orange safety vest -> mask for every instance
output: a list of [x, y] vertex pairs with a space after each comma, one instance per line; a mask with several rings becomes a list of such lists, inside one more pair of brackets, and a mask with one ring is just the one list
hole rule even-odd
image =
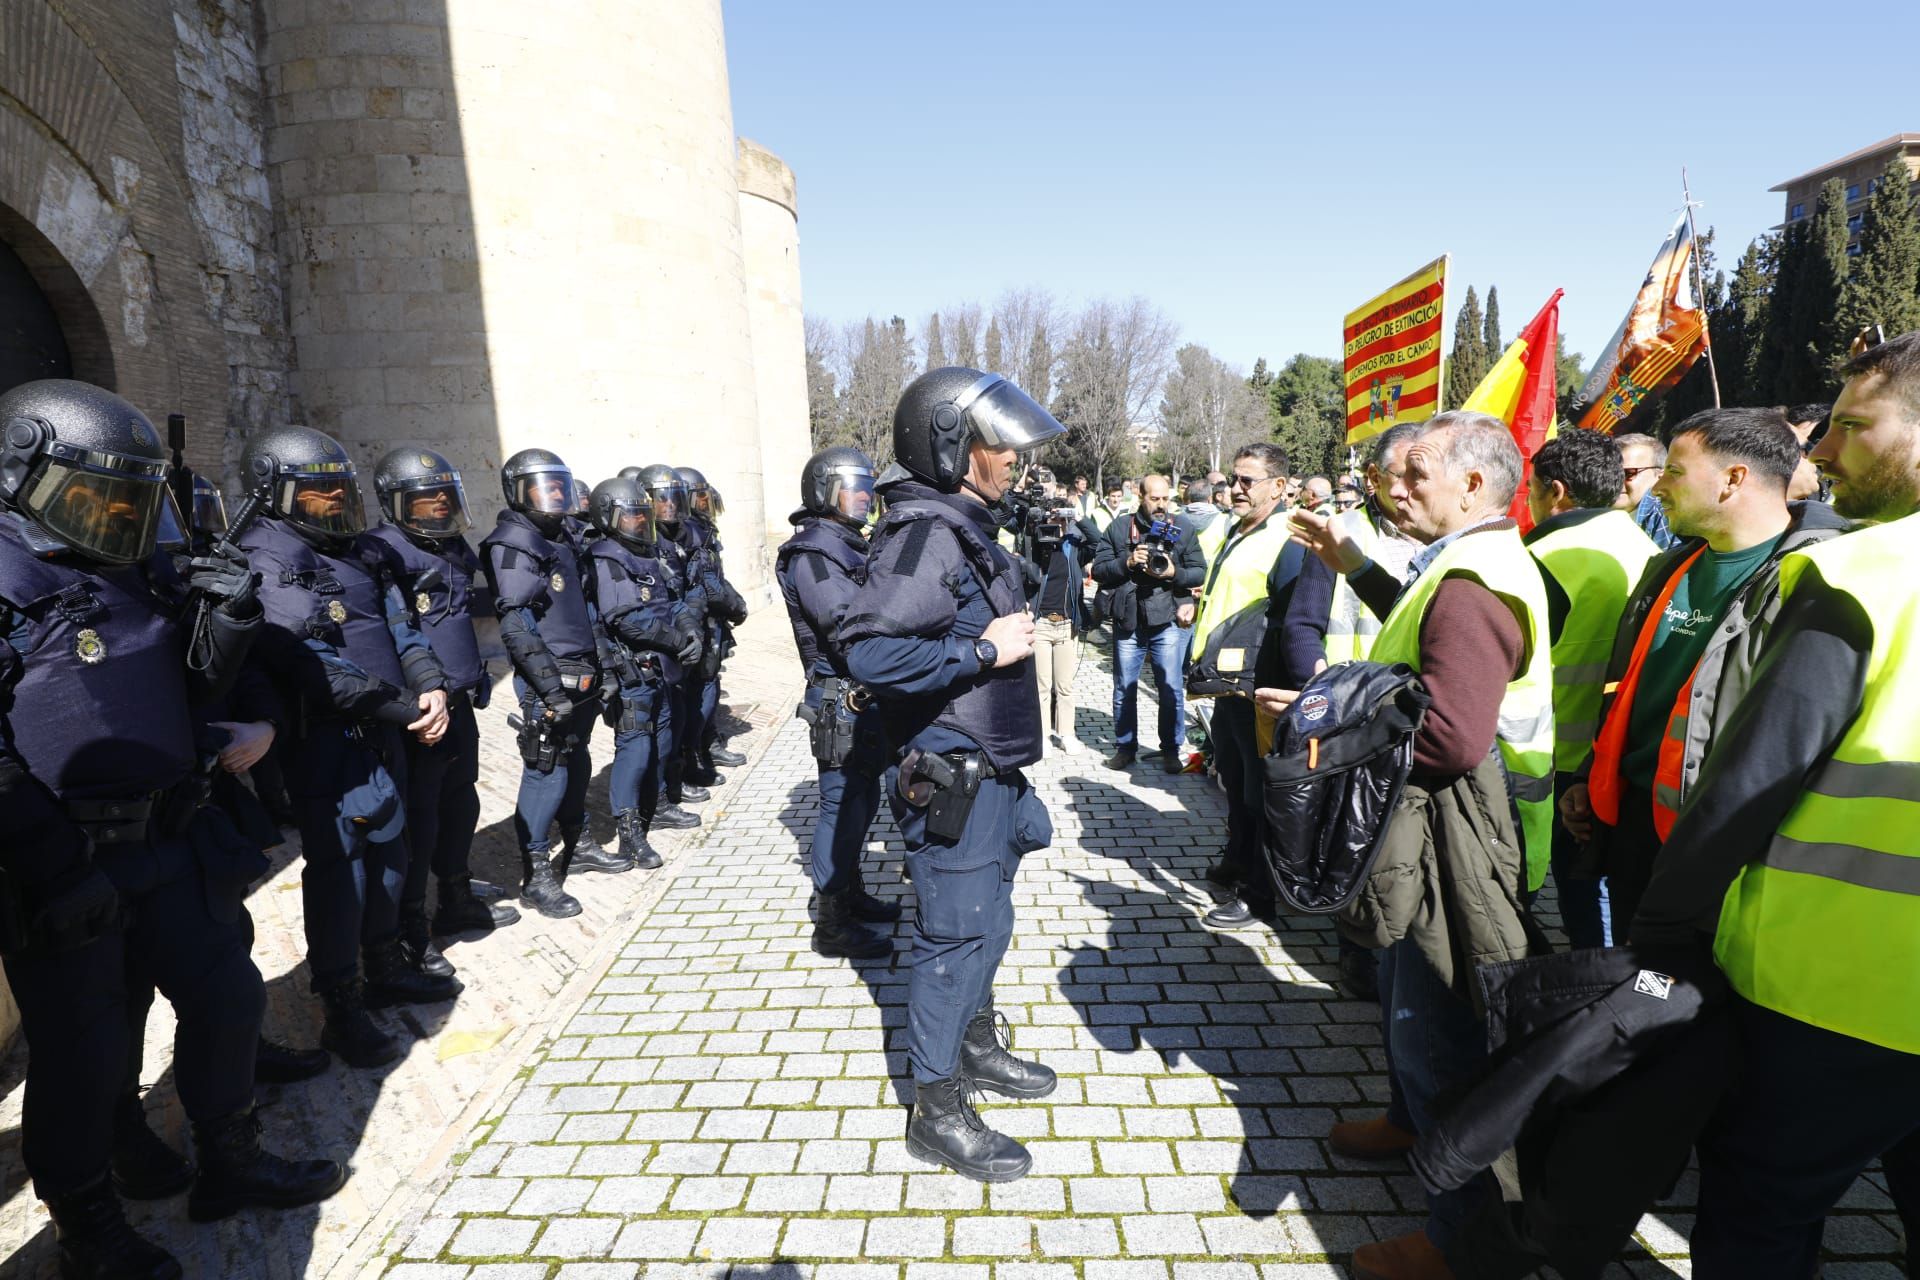
[[[1704, 545], [1684, 561], [1666, 583], [1643, 624], [1622, 680], [1606, 691], [1614, 695], [1596, 741], [1589, 778], [1589, 800], [1594, 816], [1611, 827], [1619, 825], [1621, 799], [1624, 788], [1621, 767], [1635, 695], [1646, 657], [1666, 609], [1684, 576], [1706, 549]], [[1664, 840], [1676, 822], [1685, 752], [1686, 724], [1694, 679], [1699, 669], [1698, 662], [1677, 694], [1660, 749], [1653, 794], [1653, 814], [1656, 833]]]

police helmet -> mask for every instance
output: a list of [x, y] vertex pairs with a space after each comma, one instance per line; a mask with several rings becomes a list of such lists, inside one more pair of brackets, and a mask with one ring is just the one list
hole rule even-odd
[[617, 474], [621, 478], [633, 480], [638, 480], [645, 468], [637, 465], [622, 467]]
[[504, 496], [510, 509], [527, 515], [558, 518], [573, 510], [573, 479], [570, 469], [558, 455], [545, 449], [533, 448], [520, 451], [509, 458], [502, 468], [501, 482]]
[[584, 481], [576, 477], [572, 482], [572, 491], [573, 501], [570, 514], [584, 519], [590, 515], [591, 505], [591, 489]]
[[168, 485], [156, 527], [156, 545], [158, 549], [172, 555], [191, 555], [192, 543], [171, 486]]
[[976, 440], [991, 448], [1027, 451], [1065, 435], [1065, 429], [1052, 415], [1006, 378], [967, 367], [951, 366], [927, 371], [908, 385], [897, 404], [893, 424], [893, 443], [896, 460], [906, 472], [944, 492], [956, 492], [969, 468], [969, 448]]
[[409, 533], [432, 540], [460, 537], [472, 526], [461, 474], [444, 455], [422, 447], [408, 445], [389, 452], [376, 466], [374, 482], [382, 517]]
[[229, 525], [223, 497], [219, 489], [208, 477], [196, 473], [193, 478], [192, 506], [190, 532], [210, 538], [218, 538], [225, 533]]
[[638, 483], [648, 491], [654, 506], [655, 519], [661, 524], [677, 526], [689, 508], [690, 498], [687, 486], [675, 469], [662, 463], [641, 468], [636, 478]]
[[55, 540], [91, 558], [109, 563], [135, 563], [152, 555], [167, 493], [167, 455], [150, 420], [126, 400], [91, 384], [67, 379], [46, 379], [25, 383], [0, 394], [0, 502], [15, 508]]
[[687, 489], [692, 512], [710, 523], [724, 514], [724, 505], [717, 491], [711, 486], [702, 472], [695, 468], [683, 466], [673, 468]]
[[365, 529], [365, 515], [355, 467], [344, 448], [328, 434], [307, 426], [288, 425], [268, 429], [251, 437], [242, 453], [241, 466], [249, 484], [269, 481], [268, 510], [295, 528], [328, 540], [348, 540]]
[[851, 446], [833, 446], [814, 453], [805, 464], [801, 480], [802, 505], [810, 513], [838, 519], [856, 528], [864, 528], [875, 501], [876, 470], [872, 461], [862, 450]]
[[605, 535], [639, 549], [651, 548], [657, 537], [651, 494], [635, 479], [619, 475], [596, 484], [590, 495], [590, 510], [593, 523]]

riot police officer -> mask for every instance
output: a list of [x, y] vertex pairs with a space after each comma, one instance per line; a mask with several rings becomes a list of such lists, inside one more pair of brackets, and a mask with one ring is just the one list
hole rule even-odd
[[896, 408], [892, 431], [896, 462], [879, 487], [889, 506], [874, 532], [866, 580], [840, 624], [849, 675], [880, 698], [889, 739], [905, 749], [891, 800], [918, 901], [907, 1019], [908, 1056], [918, 1090], [906, 1138], [910, 1154], [985, 1181], [1016, 1180], [1032, 1162], [1022, 1144], [987, 1127], [967, 1101], [970, 1086], [1022, 1098], [1046, 1096], [1056, 1085], [1053, 1071], [1010, 1055], [1004, 1021], [993, 1010], [992, 983], [1013, 931], [1012, 884], [1020, 856], [1051, 841], [1051, 819], [1020, 770], [1041, 758], [1042, 733], [1022, 568], [996, 540], [1000, 526], [1015, 519], [1008, 500], [1018, 455], [1065, 433], [1052, 416], [1005, 378], [965, 367], [930, 370], [909, 384]]
[[669, 700], [675, 747], [663, 766], [663, 788], [669, 811], [693, 817], [682, 804], [698, 804], [710, 798], [708, 787], [721, 781], [713, 774], [711, 783], [687, 767], [687, 742], [702, 732], [698, 717], [705, 690], [704, 672], [718, 661], [708, 650], [714, 601], [707, 590], [708, 578], [696, 553], [696, 537], [686, 517], [692, 497], [673, 467], [656, 464], [622, 470], [621, 475], [637, 480], [651, 498], [657, 530], [657, 558], [671, 572], [672, 588], [694, 617], [702, 652], [685, 665], [689, 675], [672, 687]]
[[646, 838], [657, 817], [665, 758], [675, 746], [669, 693], [683, 678], [682, 662], [697, 658], [701, 649], [694, 616], [670, 589], [671, 571], [657, 559], [658, 541], [651, 500], [636, 481], [618, 476], [596, 485], [591, 499], [594, 524], [603, 536], [589, 547], [589, 560], [600, 621], [609, 643], [608, 673], [617, 684], [617, 696], [608, 703], [608, 716], [617, 736], [609, 789], [622, 853], [649, 870], [663, 863]]
[[721, 688], [721, 665], [734, 648], [734, 628], [747, 620], [745, 601], [725, 576], [717, 522], [725, 509], [719, 494], [696, 467], [680, 466], [674, 468], [686, 490], [688, 502], [682, 528], [692, 554], [690, 566], [700, 577], [702, 588], [710, 603], [698, 711], [698, 736], [683, 744], [684, 768], [695, 781], [708, 787], [719, 783], [718, 766], [734, 767], [746, 764], [746, 757], [721, 745], [717, 714]]
[[[633, 861], [602, 849], [587, 832], [586, 793], [591, 773], [589, 742], [600, 703], [597, 631], [569, 524], [573, 501], [573, 476], [560, 456], [543, 449], [525, 449], [510, 457], [501, 470], [506, 507], [482, 545], [496, 595], [501, 637], [515, 671], [519, 741], [524, 765], [514, 820], [522, 861], [522, 900], [545, 917], [564, 918], [579, 914], [583, 907], [562, 885], [570, 871], [626, 872]], [[550, 859], [551, 827], [557, 818], [564, 843], [559, 857]]]
[[876, 475], [871, 460], [858, 448], [838, 445], [813, 454], [801, 476], [802, 507], [789, 518], [797, 532], [777, 550], [776, 575], [809, 683], [799, 714], [809, 722], [812, 749], [818, 765], [820, 807], [811, 843], [809, 864], [816, 895], [816, 924], [811, 945], [819, 955], [874, 959], [893, 954], [891, 933], [872, 926], [897, 922], [902, 909], [867, 894], [861, 880], [860, 853], [880, 800], [881, 777], [886, 768], [884, 728], [867, 691], [851, 680], [836, 630], [867, 573], [866, 521], [874, 503]]
[[344, 1184], [345, 1172], [332, 1161], [291, 1163], [261, 1151], [252, 1111], [253, 1065], [266, 995], [239, 926], [240, 902], [267, 862], [204, 798], [191, 706], [216, 700], [237, 674], [260, 624], [254, 578], [243, 558], [215, 554], [190, 560], [185, 583], [154, 543], [165, 487], [166, 455], [149, 420], [121, 398], [85, 383], [46, 379], [0, 393], [0, 809], [7, 817], [0, 838], [0, 947], [30, 1050], [23, 1122], [23, 1160], [53, 1215], [64, 1275], [179, 1277], [179, 1264], [129, 1228], [107, 1176], [115, 1108], [127, 1060], [126, 986], [130, 973], [161, 988], [179, 1017], [174, 1072], [200, 1155], [188, 1207], [194, 1220], [218, 1219], [249, 1205], [291, 1207], [324, 1199]]
[[402, 1046], [373, 1023], [367, 1008], [447, 1000], [462, 990], [451, 966], [429, 945], [401, 944], [398, 909], [409, 856], [405, 835], [406, 758], [402, 730], [429, 744], [444, 737], [448, 722], [444, 668], [420, 631], [399, 585], [405, 574], [389, 544], [364, 534], [364, 510], [353, 464], [338, 441], [308, 426], [282, 426], [256, 434], [242, 453], [242, 474], [268, 490], [265, 514], [237, 537], [262, 578], [260, 593], [267, 623], [256, 649], [287, 706], [283, 761], [305, 858], [302, 889], [311, 983], [326, 1009], [321, 1044], [355, 1067], [381, 1066], [399, 1056]]
[[432, 745], [409, 739], [407, 811], [411, 856], [401, 899], [402, 933], [411, 942], [424, 940], [428, 870], [438, 881], [438, 906], [430, 931], [439, 937], [465, 931], [488, 931], [516, 923], [520, 913], [502, 902], [482, 900], [474, 891], [469, 858], [481, 808], [477, 790], [479, 738], [475, 712], [489, 705], [492, 684], [480, 654], [472, 620], [476, 581], [482, 577], [479, 559], [464, 537], [472, 525], [460, 473], [444, 456], [419, 446], [403, 446], [387, 454], [375, 469], [375, 487], [383, 521], [370, 532], [392, 550], [404, 573], [400, 584], [446, 674], [449, 728], [445, 737]]

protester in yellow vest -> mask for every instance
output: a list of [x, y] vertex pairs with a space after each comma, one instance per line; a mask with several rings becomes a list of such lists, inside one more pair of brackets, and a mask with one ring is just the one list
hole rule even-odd
[[[1376, 566], [1329, 519], [1301, 510], [1291, 517], [1295, 536], [1331, 566], [1348, 574], [1364, 602], [1386, 615], [1370, 659], [1405, 663], [1421, 673], [1433, 702], [1414, 744], [1414, 783], [1441, 787], [1474, 770], [1497, 745], [1507, 769], [1525, 833], [1528, 883], [1502, 886], [1492, 894], [1512, 913], [1545, 873], [1552, 781], [1552, 709], [1545, 592], [1540, 572], [1506, 513], [1523, 479], [1524, 462], [1505, 423], [1482, 413], [1452, 412], [1438, 415], [1407, 449], [1402, 475], [1391, 488], [1409, 532], [1428, 544], [1414, 559], [1406, 585]], [[1437, 1121], [1437, 1100], [1474, 1080], [1486, 1058], [1486, 1025], [1470, 1004], [1443, 981], [1417, 939], [1409, 937], [1386, 949], [1379, 974], [1389, 1065], [1402, 1113], [1337, 1125], [1329, 1136], [1335, 1152], [1358, 1149], [1376, 1155], [1406, 1147]], [[1399, 1280], [1453, 1280], [1444, 1253], [1474, 1217], [1496, 1206], [1497, 1186], [1486, 1172], [1459, 1190], [1430, 1196], [1425, 1228], [1363, 1246], [1352, 1255], [1355, 1274]], [[1262, 691], [1278, 706], [1289, 699], [1288, 691]]]
[[1785, 600], [1747, 695], [1722, 731], [1668, 838], [1631, 930], [1635, 949], [1670, 971], [1690, 973], [1711, 933], [1715, 959], [1734, 989], [1741, 1075], [1700, 1144], [1701, 1180], [1691, 1256], [1698, 1279], [1812, 1276], [1818, 1264], [1824, 1216], [1877, 1156], [1907, 1231], [1910, 1269], [1920, 1243], [1920, 715], [1920, 577], [1914, 570], [1920, 508], [1920, 331], [1867, 350], [1847, 364], [1830, 431], [1812, 455], [1832, 484], [1835, 509], [1872, 526], [1787, 555], [1780, 574]]
[[[1609, 438], [1597, 432], [1570, 430], [1545, 443], [1534, 455], [1528, 489], [1529, 509], [1536, 526], [1523, 539], [1544, 572], [1553, 673], [1556, 793], [1578, 783], [1597, 732], [1606, 675], [1620, 621], [1633, 590], [1659, 549], [1627, 512], [1613, 508], [1625, 480], [1621, 454]], [[1565, 929], [1574, 948], [1611, 944], [1605, 880], [1576, 866], [1581, 842], [1556, 818], [1552, 835], [1552, 868]]]
[[[1274, 579], [1290, 537], [1283, 515], [1277, 511], [1288, 462], [1280, 446], [1262, 441], [1242, 447], [1232, 461], [1233, 522], [1211, 560], [1193, 626], [1189, 657], [1203, 654], [1210, 632], [1250, 606], [1271, 600], [1290, 583]], [[1273, 915], [1273, 892], [1260, 843], [1263, 794], [1253, 701], [1244, 697], [1216, 698], [1212, 726], [1216, 767], [1229, 804], [1226, 844], [1207, 876], [1216, 886], [1237, 888], [1240, 895], [1209, 912], [1205, 919], [1211, 927], [1236, 928]], [[1297, 568], [1298, 557], [1287, 558]]]

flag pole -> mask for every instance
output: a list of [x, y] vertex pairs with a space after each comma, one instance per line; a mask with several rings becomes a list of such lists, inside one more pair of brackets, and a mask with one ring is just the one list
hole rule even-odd
[[1722, 408], [1721, 396], [1709, 326], [1709, 310], [1701, 262], [1700, 243], [1694, 217], [1695, 204], [1691, 197], [1687, 171], [1683, 165], [1683, 196], [1690, 238], [1692, 242], [1691, 256], [1696, 286], [1696, 295], [1702, 326], [1702, 340], [1712, 388], [1714, 408]]

